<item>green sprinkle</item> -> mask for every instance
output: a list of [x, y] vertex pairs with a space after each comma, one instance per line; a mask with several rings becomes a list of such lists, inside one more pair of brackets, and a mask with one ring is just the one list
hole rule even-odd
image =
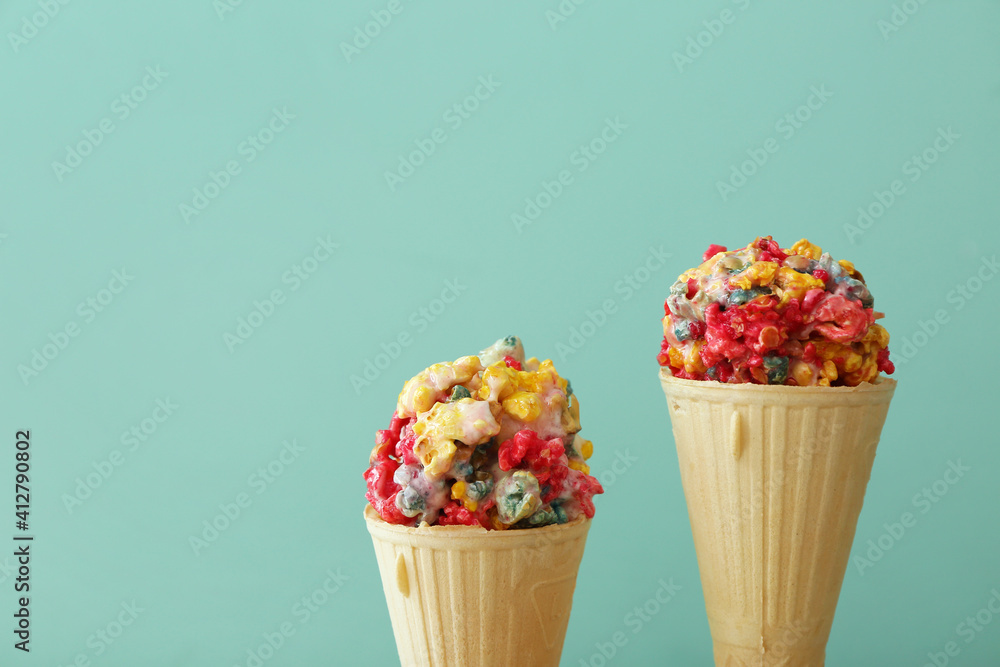
[[468, 389], [461, 385], [456, 385], [453, 389], [450, 397], [448, 402], [454, 402], [466, 398], [470, 398], [471, 394]]
[[497, 508], [501, 521], [508, 524], [513, 524], [532, 515], [541, 505], [540, 490], [537, 479], [530, 472], [518, 470], [500, 481], [497, 490]]
[[732, 291], [729, 297], [731, 305], [741, 305], [746, 303], [761, 295], [770, 293], [769, 288], [763, 288], [757, 287], [747, 290], [739, 289]]
[[763, 358], [763, 367], [766, 370], [769, 384], [784, 384], [787, 378], [789, 357], [777, 356], [767, 356]]
[[674, 334], [679, 342], [683, 342], [691, 337], [690, 334], [690, 323], [686, 320], [680, 320], [674, 328]]
[[491, 492], [493, 487], [493, 483], [492, 478], [480, 481], [472, 482], [467, 485], [466, 495], [473, 501], [479, 501], [486, 497]]

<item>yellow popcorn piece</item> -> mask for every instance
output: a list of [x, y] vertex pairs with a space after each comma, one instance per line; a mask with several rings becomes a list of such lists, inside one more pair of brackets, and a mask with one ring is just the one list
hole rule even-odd
[[771, 284], [774, 280], [779, 267], [777, 263], [773, 262], [755, 262], [742, 272], [730, 279], [730, 284], [738, 287], [742, 289], [749, 289], [756, 286], [766, 286]]
[[462, 384], [468, 381], [482, 370], [482, 366], [477, 356], [465, 356], [455, 361], [435, 364], [429, 367], [406, 382], [398, 398], [396, 414], [402, 418], [412, 417], [430, 409], [438, 395], [457, 384]]
[[845, 270], [849, 275], [853, 276], [857, 273], [854, 265], [851, 261], [842, 259], [837, 261]]
[[590, 474], [590, 467], [586, 463], [579, 461], [570, 459], [568, 463], [568, 467], [582, 472], [585, 474]]
[[467, 484], [463, 481], [456, 481], [453, 485], [451, 491], [451, 498], [462, 502], [463, 506], [471, 512], [475, 512], [478, 507], [478, 502], [470, 499], [466, 497], [467, 489]]
[[565, 392], [567, 384], [565, 379], [558, 376], [551, 360], [546, 360], [537, 365], [537, 370], [531, 371], [518, 371], [509, 367], [503, 362], [498, 362], [486, 368], [482, 377], [482, 385], [477, 395], [480, 399], [495, 402], [502, 402], [509, 396], [518, 391], [524, 391], [540, 394], [553, 387], [557, 387]]
[[489, 510], [489, 517], [493, 530], [505, 530], [509, 528], [509, 524], [507, 524], [501, 521], [498, 515], [495, 507]]
[[872, 324], [863, 340], [865, 342], [873, 342], [879, 349], [883, 349], [887, 347], [889, 343], [890, 337], [888, 332], [885, 328], [878, 324]]
[[818, 260], [822, 254], [821, 248], [814, 244], [810, 243], [807, 239], [803, 238], [794, 244], [791, 249], [792, 253], [807, 257], [814, 260]]
[[538, 394], [526, 391], [520, 390], [512, 394], [502, 402], [502, 406], [505, 412], [513, 415], [523, 421], [534, 421], [540, 415], [542, 407]]
[[424, 466], [426, 474], [430, 477], [439, 477], [447, 472], [452, 466], [457, 449], [456, 440], [466, 446], [473, 447], [486, 441], [499, 432], [500, 427], [491, 412], [489, 403], [468, 398], [446, 403], [436, 403], [431, 409], [420, 414], [412, 429], [417, 436], [414, 446], [414, 453]]
[[579, 418], [579, 400], [575, 394], [569, 397], [568, 404], [562, 411], [560, 416], [560, 420], [562, 428], [566, 433], [576, 433], [581, 429]]
[[670, 347], [668, 350], [668, 358], [672, 367], [677, 368], [684, 368], [685, 364], [683, 355], [676, 347]]
[[477, 394], [479, 399], [492, 402], [500, 402], [515, 391], [517, 384], [516, 371], [502, 362], [486, 367], [482, 377], [482, 385]]
[[799, 359], [792, 359], [790, 363], [789, 373], [799, 386], [807, 386], [813, 384], [816, 378], [816, 371], [810, 364]]
[[585, 460], [590, 458], [593, 454], [593, 444], [590, 440], [583, 439], [579, 449], [581, 455]]
[[787, 267], [780, 267], [776, 273], [775, 281], [780, 297], [778, 308], [784, 308], [792, 298], [802, 300], [810, 289], [824, 289], [823, 281], [811, 275], [799, 272]]
[[685, 371], [695, 373], [703, 373], [707, 371], [707, 367], [704, 364], [701, 358], [700, 352], [706, 343], [702, 340], [698, 340], [693, 342], [688, 351], [683, 357], [683, 366]]
[[853, 351], [847, 351], [842, 368], [842, 370], [850, 373], [858, 370], [862, 365], [863, 359], [861, 355]]

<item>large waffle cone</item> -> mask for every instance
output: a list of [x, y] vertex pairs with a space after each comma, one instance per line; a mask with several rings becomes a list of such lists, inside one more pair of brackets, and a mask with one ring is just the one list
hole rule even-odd
[[519, 665], [558, 666], [572, 604], [572, 596], [591, 520], [581, 518], [570, 523], [523, 530], [489, 531], [478, 527], [462, 526], [405, 527], [385, 523], [369, 505], [365, 510], [365, 518], [372, 537], [399, 655], [403, 666], [465, 667]]
[[822, 667], [828, 639], [878, 441], [896, 382], [886, 378], [856, 387], [807, 387], [734, 384], [676, 379], [663, 369], [660, 376], [669, 409], [718, 667]]

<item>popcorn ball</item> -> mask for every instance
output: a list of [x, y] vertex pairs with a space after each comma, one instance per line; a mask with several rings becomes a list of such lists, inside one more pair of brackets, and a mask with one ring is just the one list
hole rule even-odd
[[874, 310], [874, 300], [861, 274], [850, 261], [838, 260], [805, 239], [784, 250], [770, 236], [759, 237], [743, 249], [731, 250], [712, 244], [703, 256], [703, 264], [682, 274], [672, 286], [664, 307], [663, 340], [657, 361], [677, 378], [723, 382], [811, 386], [852, 386], [874, 381], [880, 371], [891, 375], [895, 367], [889, 359], [889, 333], [875, 321], [884, 316]]
[[432, 365], [405, 383], [388, 429], [378, 431], [365, 478], [367, 485], [366, 498], [385, 522], [404, 525], [479, 525], [488, 529], [528, 528], [569, 522], [581, 515], [592, 518], [595, 510], [592, 497], [604, 491], [586, 463], [593, 450], [592, 443], [580, 437], [579, 402], [568, 381], [559, 375], [550, 360], [525, 359], [522, 343], [516, 336], [508, 336], [476, 355]]

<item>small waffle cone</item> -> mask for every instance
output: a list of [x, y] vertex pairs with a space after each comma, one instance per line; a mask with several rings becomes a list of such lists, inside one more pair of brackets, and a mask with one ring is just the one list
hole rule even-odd
[[591, 520], [581, 518], [567, 524], [520, 530], [488, 531], [480, 527], [458, 526], [406, 527], [385, 523], [369, 504], [365, 510], [365, 518], [372, 537], [400, 660], [403, 666], [464, 667], [519, 665], [558, 666], [568, 622], [579, 565]]
[[823, 667], [826, 646], [880, 435], [896, 382], [885, 377], [856, 387], [809, 387], [732, 384], [677, 379], [661, 369], [661, 381], [668, 404], [718, 667]]

